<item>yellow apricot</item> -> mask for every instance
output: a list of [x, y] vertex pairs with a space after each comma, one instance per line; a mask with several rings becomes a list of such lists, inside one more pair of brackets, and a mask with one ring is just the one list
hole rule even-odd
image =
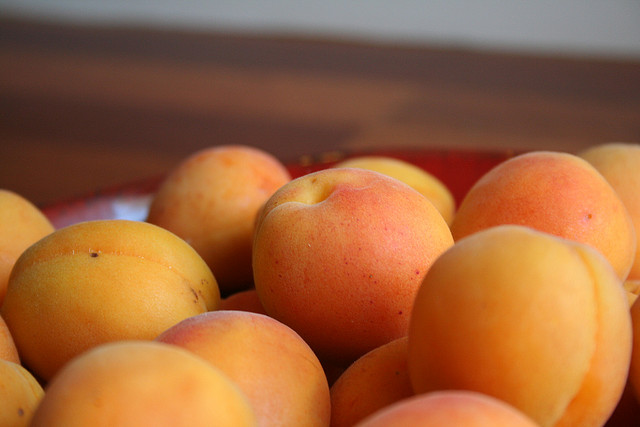
[[453, 195], [449, 189], [441, 180], [422, 168], [406, 161], [387, 156], [373, 155], [362, 155], [344, 160], [334, 165], [334, 167], [351, 167], [372, 170], [390, 176], [407, 184], [422, 194], [433, 203], [437, 210], [441, 213], [447, 224], [451, 224], [455, 210], [455, 201]]
[[[611, 185], [619, 196], [630, 214], [636, 233], [636, 247], [640, 246], [640, 194], [638, 190], [640, 186], [640, 144], [621, 143], [606, 143], [590, 147], [578, 154], [596, 168]], [[628, 278], [640, 280], [640, 250], [637, 250]]]
[[43, 388], [33, 375], [22, 366], [20, 364], [0, 359], [0, 425], [10, 427], [29, 426], [32, 415], [38, 405], [44, 394]]
[[215, 279], [207, 265], [191, 246], [170, 232], [154, 225], [142, 222], [122, 220], [101, 220], [79, 223], [57, 230], [33, 245], [20, 256], [14, 267], [1, 313], [9, 328], [24, 364], [41, 379], [48, 380], [65, 363], [78, 354], [98, 344], [125, 339], [153, 339], [164, 330], [187, 317], [218, 308], [220, 295]]
[[45, 215], [34, 205], [22, 196], [8, 190], [0, 189], [0, 306], [4, 298], [10, 273], [14, 263], [23, 251], [29, 246], [41, 238], [54, 231], [54, 227]]

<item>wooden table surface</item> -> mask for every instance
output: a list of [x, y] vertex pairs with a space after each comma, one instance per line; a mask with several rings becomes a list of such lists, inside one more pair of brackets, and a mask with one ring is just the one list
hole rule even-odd
[[40, 206], [83, 195], [91, 191], [164, 173], [190, 153], [209, 146], [223, 144], [245, 144], [265, 149], [285, 161], [294, 161], [302, 155], [336, 151], [371, 150], [382, 148], [547, 149], [573, 151], [606, 141], [640, 141], [640, 61], [571, 58], [419, 47], [348, 43], [335, 40], [252, 37], [238, 35], [123, 28], [84, 27], [0, 18], [0, 188], [14, 189]]

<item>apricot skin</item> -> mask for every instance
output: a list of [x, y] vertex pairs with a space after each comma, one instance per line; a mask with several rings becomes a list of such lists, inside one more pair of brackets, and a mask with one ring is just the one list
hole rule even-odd
[[234, 427], [256, 426], [255, 415], [245, 396], [227, 376], [204, 360], [181, 348], [152, 341], [138, 341], [134, 340], [108, 343], [97, 346], [71, 360], [48, 384], [46, 392], [34, 414], [31, 427], [130, 426], [204, 427], [212, 425]]
[[142, 222], [119, 220], [102, 220], [79, 223], [60, 229], [42, 239], [25, 251], [17, 261], [11, 276], [1, 314], [8, 326], [23, 362], [39, 379], [48, 380], [65, 363], [76, 355], [98, 344], [125, 339], [153, 339], [164, 330], [187, 317], [218, 308], [220, 295], [215, 279], [207, 265], [187, 243], [162, 228]]
[[504, 402], [484, 394], [460, 390], [448, 390], [414, 396], [397, 402], [376, 412], [355, 425], [357, 427], [439, 427], [446, 426], [489, 427], [501, 426], [518, 427], [539, 427], [536, 423], [521, 412]]
[[252, 287], [251, 250], [255, 220], [258, 210], [273, 192], [292, 178], [283, 164], [270, 154], [257, 148], [241, 145], [223, 145], [203, 149], [185, 159], [167, 176], [154, 196], [148, 214], [147, 221], [170, 230], [191, 244], [207, 263], [217, 278], [221, 292], [225, 295]]
[[329, 387], [320, 362], [302, 338], [289, 327], [263, 314], [232, 310], [217, 310], [188, 318], [165, 331], [155, 340], [181, 347], [203, 358], [226, 374], [246, 395], [255, 411], [259, 426], [328, 426], [330, 416], [330, 402]]
[[240, 291], [227, 296], [221, 300], [219, 310], [237, 310], [253, 312], [262, 314], [266, 314], [256, 290], [252, 288], [246, 290]]
[[323, 361], [349, 363], [376, 347], [406, 334], [413, 301], [421, 280], [435, 258], [454, 243], [449, 228], [439, 212], [425, 197], [404, 183], [376, 172], [352, 168], [332, 168], [300, 177], [283, 186], [268, 200], [257, 221], [253, 252], [253, 261], [255, 286], [266, 313], [291, 327], [305, 339]]
[[638, 402], [640, 402], [640, 299], [636, 299], [631, 308], [631, 314], [633, 325], [633, 344], [632, 357], [630, 365], [629, 380], [630, 385]]
[[407, 337], [405, 336], [378, 347], [362, 356], [353, 363], [340, 375], [331, 388], [331, 427], [350, 427], [376, 411], [403, 399], [413, 396], [413, 390], [409, 379], [407, 365]]
[[630, 215], [617, 193], [599, 172], [584, 159], [568, 153], [544, 151], [534, 151], [511, 158], [496, 166], [477, 181], [462, 200], [451, 225], [451, 231], [456, 241], [475, 232], [497, 225], [508, 224], [523, 225], [561, 237], [587, 244], [598, 250], [607, 258], [620, 278], [625, 279], [630, 271], [636, 252], [636, 235]]
[[[590, 147], [577, 155], [586, 160], [600, 172], [611, 185], [619, 196], [630, 214], [636, 233], [636, 248], [640, 245], [638, 241], [640, 237], [640, 194], [638, 190], [640, 186], [640, 144], [621, 143], [607, 143]], [[628, 278], [632, 280], [640, 280], [640, 250], [637, 250]]]
[[0, 360], [0, 425], [10, 427], [27, 427], [35, 410], [44, 394], [44, 390], [40, 384], [32, 374], [19, 364], [5, 360]]
[[19, 355], [12, 336], [3, 318], [0, 315], [0, 359], [7, 360], [16, 363], [20, 363]]
[[385, 174], [406, 183], [422, 194], [433, 203], [448, 224], [452, 221], [455, 211], [455, 201], [453, 195], [443, 182], [425, 170], [411, 163], [398, 159], [385, 156], [365, 155], [347, 159], [338, 163], [333, 167], [352, 167], [366, 169]]
[[627, 298], [620, 280], [604, 257], [591, 247], [521, 226], [505, 225], [484, 230], [460, 240], [437, 260], [429, 271], [417, 295], [409, 331], [408, 360], [410, 378], [415, 392], [419, 393], [443, 389], [468, 389], [488, 394], [506, 401], [532, 418], [542, 426], [602, 426], [616, 407], [625, 386], [631, 354], [631, 323]]
[[46, 216], [34, 205], [28, 200], [18, 194], [8, 190], [0, 189], [0, 305], [2, 305], [8, 283], [9, 276], [14, 263], [23, 251], [38, 240], [54, 231], [54, 227]]

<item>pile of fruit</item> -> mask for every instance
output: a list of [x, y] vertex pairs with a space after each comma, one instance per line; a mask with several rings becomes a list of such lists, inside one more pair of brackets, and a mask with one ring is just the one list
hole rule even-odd
[[144, 221], [110, 219], [83, 221], [56, 230], [44, 213], [18, 194], [0, 189], [0, 425], [5, 426], [402, 426], [624, 426], [640, 422], [640, 253], [637, 249], [640, 223], [640, 144], [609, 142], [577, 154], [536, 150], [507, 158], [481, 176], [457, 203], [446, 183], [411, 162], [388, 156], [355, 156], [297, 177], [269, 153], [248, 146], [217, 146], [192, 154], [167, 175], [154, 193]]

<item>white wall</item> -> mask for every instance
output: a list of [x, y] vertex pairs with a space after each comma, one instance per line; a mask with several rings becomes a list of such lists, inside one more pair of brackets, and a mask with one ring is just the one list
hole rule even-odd
[[422, 0], [357, 1], [341, 0], [310, 1], [276, 0], [267, 1], [195, 0], [0, 0], [0, 11], [57, 19], [106, 24], [126, 24], [271, 33], [291, 33], [394, 42], [428, 43], [468, 47], [539, 51], [604, 56], [625, 56], [640, 59], [640, 0]]

